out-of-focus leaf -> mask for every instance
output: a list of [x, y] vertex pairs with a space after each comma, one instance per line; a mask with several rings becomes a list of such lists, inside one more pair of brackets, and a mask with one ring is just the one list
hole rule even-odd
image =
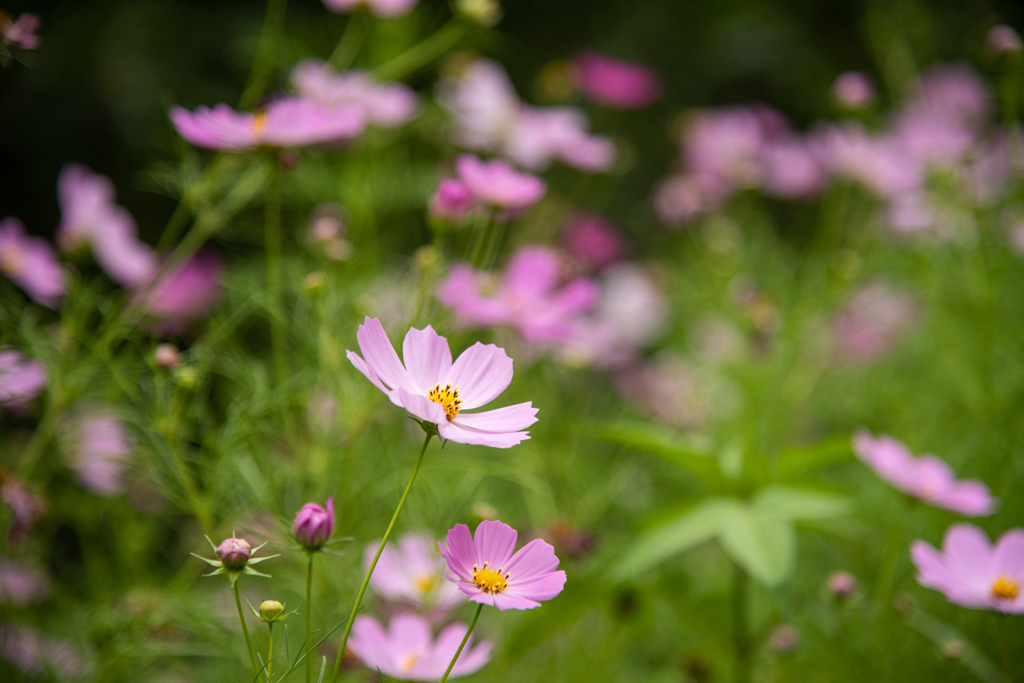
[[821, 470], [831, 466], [851, 460], [853, 456], [849, 436], [843, 436], [826, 440], [813, 446], [788, 449], [780, 454], [777, 463], [777, 473], [778, 479], [783, 481], [795, 478]]
[[727, 553], [755, 579], [769, 586], [774, 586], [788, 577], [794, 564], [796, 552], [796, 533], [791, 521], [760, 512], [753, 506], [736, 505], [727, 510], [725, 518], [721, 520], [720, 542]]
[[642, 533], [639, 539], [623, 553], [622, 560], [611, 569], [610, 578], [614, 580], [625, 580], [685, 550], [717, 536], [726, 521], [734, 516], [734, 511], [743, 508], [745, 504], [735, 499], [718, 497], [706, 499], [668, 523]]
[[794, 521], [832, 519], [848, 516], [852, 509], [851, 501], [846, 496], [824, 492], [800, 489], [776, 485], [772, 485], [759, 492], [752, 503], [754, 508], [760, 515]]
[[596, 434], [597, 438], [632, 450], [653, 455], [685, 469], [698, 478], [709, 488], [716, 489], [722, 487], [722, 475], [717, 459], [709, 454], [701, 452], [672, 432], [646, 423], [630, 421], [620, 421], [601, 427]]

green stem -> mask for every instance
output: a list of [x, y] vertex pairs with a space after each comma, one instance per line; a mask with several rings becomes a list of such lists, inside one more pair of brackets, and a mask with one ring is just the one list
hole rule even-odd
[[413, 471], [408, 483], [391, 520], [389, 525], [367, 570], [353, 605], [338, 651], [331, 680], [337, 682], [344, 651], [354, 623], [355, 617], [368, 584], [379, 558], [392, 532], [407, 499], [417, 475], [427, 447], [434, 434], [428, 433], [424, 441]]
[[334, 50], [328, 59], [328, 63], [338, 71], [347, 69], [355, 59], [369, 32], [371, 18], [364, 7], [359, 6], [349, 18], [342, 36]]
[[408, 50], [379, 66], [372, 72], [375, 77], [381, 80], [398, 80], [430, 63], [442, 55], [463, 37], [466, 31], [466, 25], [458, 18], [453, 18], [436, 32]]
[[314, 552], [308, 552], [309, 559], [307, 568], [306, 587], [305, 621], [306, 635], [306, 654], [305, 671], [307, 683], [311, 680], [312, 635], [311, 623], [312, 605], [312, 584]]
[[491, 233], [495, 224], [494, 219], [488, 219], [486, 223], [477, 230], [473, 237], [469, 246], [469, 262], [474, 268], [481, 269], [487, 250], [486, 248], [491, 239]]
[[268, 0], [267, 8], [263, 25], [260, 42], [249, 78], [239, 103], [239, 109], [245, 110], [250, 108], [258, 102], [264, 91], [269, 77], [274, 52], [285, 16], [287, 7], [287, 0]]
[[239, 593], [238, 582], [236, 579], [233, 583], [234, 595], [237, 609], [243, 632], [250, 658], [252, 669], [254, 672], [258, 672], [257, 659], [254, 651], [242, 608]]
[[889, 600], [901, 552], [904, 547], [907, 530], [910, 524], [910, 520], [917, 508], [916, 504], [912, 504], [909, 510], [905, 510], [899, 521], [891, 527], [889, 536], [877, 579], [873, 591], [878, 609], [878, 617], [880, 618]]
[[746, 573], [739, 565], [735, 563], [734, 570], [733, 607], [733, 624], [736, 666], [736, 674], [735, 679], [737, 683], [746, 683], [750, 682], [751, 666], [751, 649], [748, 628], [749, 617], [748, 606], [749, 578]]
[[459, 647], [441, 679], [439, 683], [445, 683], [469, 639], [471, 634], [473, 631], [484, 605], [481, 602], [478, 607], [469, 627]]
[[57, 418], [63, 409], [63, 402], [59, 402], [56, 398], [50, 396], [43, 415], [34, 433], [22, 453], [18, 473], [23, 482], [28, 482], [31, 478], [37, 465], [54, 433]]
[[497, 259], [504, 238], [507, 223], [504, 221], [496, 221], [491, 230], [490, 239], [485, 252], [483, 263], [483, 269], [488, 271], [492, 269]]
[[269, 632], [268, 658], [266, 666], [266, 679], [268, 683], [270, 682], [272, 673], [273, 647], [273, 630], [274, 622], [268, 622]]
[[282, 281], [281, 264], [282, 242], [280, 203], [276, 176], [273, 174], [265, 190], [265, 242], [267, 281], [271, 329], [271, 338], [275, 368], [278, 383], [283, 382], [287, 375], [287, 339], [282, 324], [283, 309], [282, 304]]

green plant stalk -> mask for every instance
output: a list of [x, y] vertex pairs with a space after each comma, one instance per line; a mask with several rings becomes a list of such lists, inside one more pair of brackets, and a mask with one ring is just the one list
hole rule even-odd
[[430, 63], [442, 55], [463, 37], [466, 31], [466, 24], [457, 17], [452, 19], [433, 34], [411, 48], [374, 69], [372, 73], [377, 78], [381, 80], [398, 80]]
[[252, 107], [258, 102], [266, 87], [273, 57], [287, 9], [287, 0], [268, 0], [261, 36], [248, 81], [239, 102], [239, 108], [244, 110]]
[[306, 652], [305, 673], [307, 683], [311, 681], [312, 632], [311, 624], [312, 604], [312, 583], [314, 552], [308, 551], [307, 553], [309, 557], [307, 569], [306, 585], [305, 624]]
[[338, 71], [346, 69], [351, 65], [365, 41], [369, 31], [371, 19], [365, 7], [359, 5], [350, 16], [343, 33], [337, 45], [328, 59], [328, 63]]
[[281, 266], [282, 240], [280, 202], [276, 176], [272, 176], [265, 191], [264, 201], [265, 205], [265, 242], [267, 281], [270, 314], [272, 347], [276, 376], [279, 384], [287, 378], [287, 340], [282, 324], [283, 309], [281, 300], [282, 292], [282, 277]]
[[26, 482], [30, 480], [39, 461], [54, 433], [57, 418], [63, 410], [63, 402], [51, 396], [47, 403], [42, 417], [36, 429], [22, 453], [18, 473], [22, 480]]
[[333, 682], [338, 680], [343, 654], [354, 623], [355, 617], [368, 584], [379, 558], [392, 532], [407, 499], [417, 475], [428, 445], [433, 436], [432, 432], [428, 433], [424, 441], [412, 474], [385, 533], [373, 558], [367, 570], [355, 600], [339, 646], [331, 680]]
[[258, 672], [257, 659], [254, 651], [242, 608], [239, 593], [238, 582], [236, 579], [233, 583], [234, 596], [239, 617], [246, 643], [250, 658], [252, 669], [254, 672]]
[[751, 674], [751, 647], [748, 629], [749, 617], [749, 578], [744, 570], [738, 564], [734, 563], [733, 610], [733, 637], [735, 649], [736, 665], [736, 674], [735, 679], [737, 683], [749, 683]]
[[439, 683], [445, 683], [469, 639], [472, 633], [480, 615], [484, 605], [480, 603], [468, 629], [460, 645], [441, 679]]
[[268, 622], [269, 634], [268, 657], [266, 668], [266, 679], [268, 683], [270, 682], [272, 673], [273, 647], [273, 630], [274, 622]]
[[910, 519], [917, 508], [915, 500], [911, 507], [891, 529], [875, 586], [873, 592], [878, 608], [879, 619], [889, 599], [899, 558], [905, 544], [905, 539], [910, 523]]

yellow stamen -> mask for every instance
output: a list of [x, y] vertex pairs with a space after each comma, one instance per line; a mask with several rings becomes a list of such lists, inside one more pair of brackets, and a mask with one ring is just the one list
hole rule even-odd
[[424, 575], [415, 577], [414, 584], [418, 590], [424, 593], [430, 592], [434, 587], [436, 582], [434, 577]]
[[265, 113], [261, 111], [256, 113], [252, 122], [252, 127], [255, 135], [262, 135], [266, 127], [266, 121], [267, 117]]
[[410, 654], [404, 658], [402, 663], [401, 668], [404, 673], [408, 673], [412, 670], [419, 658], [419, 654]]
[[432, 401], [441, 404], [445, 411], [448, 421], [451, 422], [459, 413], [462, 401], [459, 397], [459, 391], [458, 387], [453, 388], [450, 383], [443, 388], [438, 384], [428, 392], [428, 398]]
[[473, 564], [473, 578], [476, 585], [483, 590], [492, 594], [501, 592], [506, 589], [510, 578], [510, 573], [506, 572], [501, 568], [496, 571], [489, 568], [486, 561], [482, 569], [478, 569], [477, 565]]
[[991, 588], [991, 593], [993, 597], [1012, 600], [1017, 598], [1020, 592], [1020, 584], [1015, 580], [1004, 575], [999, 575]]

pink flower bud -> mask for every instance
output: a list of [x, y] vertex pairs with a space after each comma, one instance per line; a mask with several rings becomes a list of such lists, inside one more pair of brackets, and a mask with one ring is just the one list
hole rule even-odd
[[326, 510], [315, 503], [308, 503], [303, 506], [297, 515], [292, 528], [297, 541], [308, 550], [317, 550], [332, 536], [335, 525], [335, 520], [333, 504], [333, 498], [329, 498], [326, 504]]
[[166, 369], [171, 369], [178, 365], [180, 361], [180, 353], [176, 346], [168, 343], [164, 343], [157, 346], [155, 350], [154, 357], [158, 365]]
[[857, 591], [859, 584], [855, 576], [846, 571], [838, 571], [832, 573], [827, 580], [827, 590], [836, 598], [842, 600], [848, 598]]
[[869, 77], [860, 72], [852, 71], [844, 73], [837, 77], [832, 87], [832, 94], [838, 104], [847, 109], [856, 110], [863, 109], [871, 105], [875, 97], [875, 88]]
[[1003, 55], [1022, 51], [1022, 44], [1020, 36], [1011, 26], [1005, 25], [995, 25], [988, 33], [985, 40], [986, 45], [991, 52], [997, 55]]
[[248, 562], [251, 551], [251, 546], [245, 539], [227, 538], [217, 547], [216, 554], [226, 569], [231, 569], [235, 570], [243, 568]]
[[467, 186], [458, 180], [450, 179], [442, 179], [437, 190], [430, 203], [430, 213], [432, 217], [454, 223], [461, 222], [474, 203], [473, 198]]

